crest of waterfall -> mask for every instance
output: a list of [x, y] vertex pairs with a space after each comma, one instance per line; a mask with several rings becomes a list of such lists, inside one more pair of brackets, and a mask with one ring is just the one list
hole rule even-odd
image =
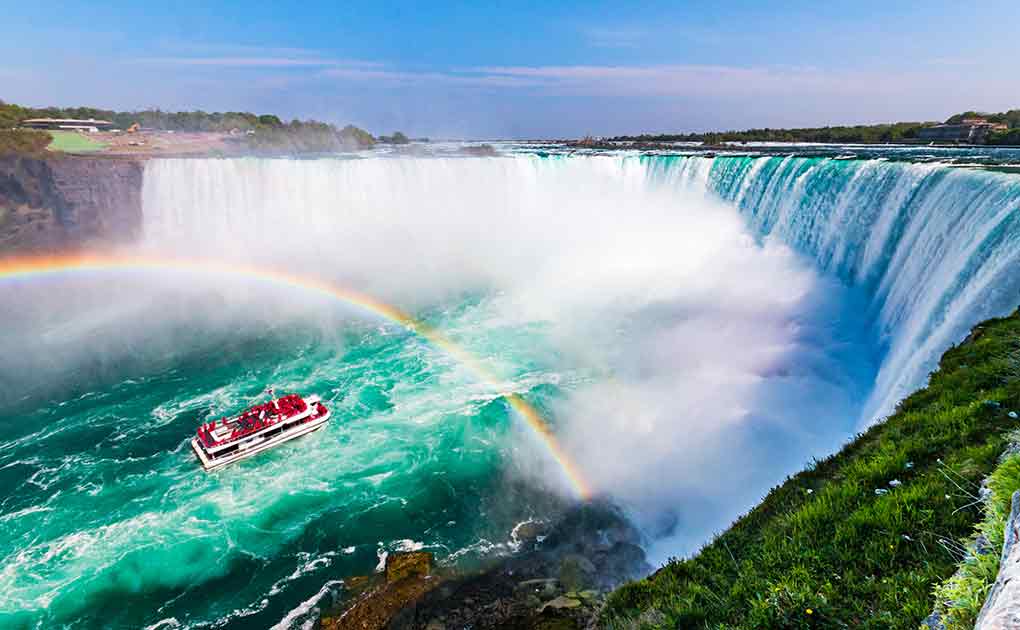
[[821, 270], [835, 275], [848, 284], [862, 286], [871, 297], [870, 313], [878, 343], [886, 350], [871, 398], [861, 418], [866, 423], [887, 415], [904, 396], [923, 384], [946, 348], [960, 340], [978, 321], [1012, 312], [1020, 301], [1020, 176], [934, 164], [776, 156], [772, 157], [654, 158], [647, 161], [654, 180], [671, 185], [696, 185], [736, 206], [757, 237], [778, 239], [813, 258]]
[[[682, 190], [719, 198], [737, 209], [756, 238], [783, 242], [816, 261], [818, 269], [866, 292], [872, 300], [867, 314], [883, 357], [871, 398], [861, 415], [864, 424], [888, 414], [901, 398], [922, 384], [943, 351], [980, 320], [1010, 312], [1020, 301], [1020, 176], [931, 163], [892, 162], [881, 159], [842, 159], [787, 156], [629, 156], [543, 157], [520, 155], [512, 158], [413, 160], [156, 160], [149, 164], [145, 181], [146, 232], [154, 245], [176, 247], [206, 246], [223, 252], [269, 235], [295, 255], [319, 256], [323, 241], [359, 242], [361, 248], [391, 245], [393, 238], [380, 239], [380, 232], [401, 232], [408, 247], [414, 249], [416, 228], [449, 214], [464, 197], [486, 201], [485, 219], [494, 231], [512, 232], [513, 222], [535, 218], [518, 214], [520, 205], [531, 202], [552, 216], [558, 211], [547, 204], [569, 205], [576, 198], [620, 197], [615, 193], [637, 194], [649, 188]], [[394, 256], [393, 274], [456, 274], [464, 271], [452, 261]], [[332, 251], [332, 259], [350, 263], [359, 253]], [[485, 257], [485, 241], [460, 255]], [[233, 251], [238, 255], [260, 257], [279, 250], [269, 247], [265, 252]], [[529, 256], [525, 243], [518, 254], [523, 265]]]

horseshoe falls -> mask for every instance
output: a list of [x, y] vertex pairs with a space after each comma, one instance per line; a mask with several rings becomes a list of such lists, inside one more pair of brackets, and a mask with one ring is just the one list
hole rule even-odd
[[862, 425], [890, 413], [897, 402], [922, 384], [946, 348], [962, 339], [973, 325], [990, 317], [1006, 315], [1020, 304], [1020, 179], [1017, 175], [907, 162], [786, 157], [734, 158], [653, 158], [647, 162], [652, 180], [674, 186], [691, 185], [711, 192], [736, 207], [758, 239], [777, 239], [806, 254], [821, 272], [838, 277], [842, 283], [862, 288], [869, 300], [864, 316], [874, 327], [874, 342], [883, 355], [870, 399], [862, 411]]
[[[514, 393], [543, 413], [561, 450], [595, 492], [622, 506], [644, 533], [653, 562], [692, 551], [810, 458], [826, 456], [924, 382], [942, 352], [982, 319], [1011, 312], [1020, 302], [1020, 175], [921, 162], [791, 156], [539, 155], [523, 152], [492, 158], [153, 159], [144, 168], [142, 236], [119, 254], [154, 261], [217, 259], [227, 268], [277, 270], [307, 282], [275, 283], [258, 274], [196, 273], [166, 265], [30, 279], [5, 287], [3, 391], [26, 392], [0, 404], [0, 426], [11, 436], [0, 449], [0, 476], [9, 492], [0, 503], [0, 625], [14, 627], [264, 628], [312, 623], [316, 608], [343, 594], [344, 579], [372, 572], [387, 552], [425, 548], [450, 567], [515, 553], [519, 523], [554, 520], [575, 501], [554, 450], [530, 432], [504, 397]], [[208, 415], [238, 411], [267, 387], [323, 395], [336, 415], [323, 431], [214, 474], [200, 472], [186, 442]], [[410, 314], [440, 331], [488, 373], [356, 304], [306, 290], [313, 282], [355, 291]]]

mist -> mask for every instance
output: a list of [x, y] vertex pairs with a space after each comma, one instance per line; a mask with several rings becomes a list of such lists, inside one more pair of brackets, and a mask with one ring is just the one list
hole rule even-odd
[[[541, 159], [530, 156], [486, 159], [232, 160], [154, 160], [147, 165], [144, 188], [144, 235], [126, 254], [220, 260], [289, 271], [361, 291], [415, 313], [469, 308], [449, 335], [498, 374], [513, 373], [512, 359], [486, 346], [487, 331], [520, 330], [520, 352], [554, 371], [551, 377], [507, 379], [507, 391], [523, 392], [551, 378], [562, 391], [547, 411], [560, 441], [594, 491], [623, 506], [646, 534], [653, 562], [688, 553], [812, 457], [828, 455], [852, 432], [875, 370], [866, 351], [858, 297], [831, 279], [821, 278], [803, 258], [777, 241], [756, 242], [735, 209], [704, 194], [655, 186], [641, 161], [611, 158]], [[0, 373], [11, 401], [82, 394], [131, 372], [169, 369], [192, 355], [230, 361], [231, 345], [286, 329], [311, 330], [320, 345], [342, 351], [344, 330], [372, 330], [381, 323], [372, 315], [313, 294], [232, 275], [137, 271], [59, 278], [14, 287], [4, 342], [12, 351]], [[528, 431], [512, 432], [514, 466], [507, 472], [545, 489], [570, 494], [556, 465]], [[471, 393], [483, 403], [501, 391]]]
[[[854, 428], [873, 368], [861, 348], [864, 324], [855, 320], [856, 297], [832, 280], [819, 277], [807, 262], [778, 242], [757, 243], [734, 208], [700, 194], [657, 188], [639, 160], [603, 158], [545, 160], [518, 157], [489, 159], [235, 160], [160, 160], [149, 164], [145, 182], [145, 235], [141, 248], [147, 253], [225, 258], [327, 278], [413, 311], [469, 294], [485, 295], [486, 326], [539, 327], [565, 370], [586, 374], [572, 383], [551, 417], [564, 444], [594, 488], [626, 506], [652, 539], [667, 539], [662, 557], [687, 552], [752, 504], [785, 475], [838, 447]], [[537, 482], [557, 488], [558, 478], [545, 454], [521, 434], [518, 453]], [[315, 320], [321, 306], [304, 304], [294, 315]], [[293, 307], [305, 298], [295, 296], [287, 300]], [[498, 368], [500, 357], [483, 357]]]

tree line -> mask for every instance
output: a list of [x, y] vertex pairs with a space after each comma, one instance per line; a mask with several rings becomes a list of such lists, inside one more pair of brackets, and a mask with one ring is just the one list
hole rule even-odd
[[[736, 142], [804, 142], [829, 143], [887, 143], [908, 142], [916, 139], [921, 128], [939, 123], [931, 122], [900, 122], [884, 124], [781, 129], [765, 128], [717, 132], [666, 134], [645, 134], [634, 136], [618, 136], [610, 139], [614, 141], [641, 142], [701, 142], [711, 145]], [[1020, 145], [1020, 110], [1011, 110], [1006, 112], [989, 114], [970, 111], [958, 114], [946, 119], [945, 124], [959, 124], [966, 118], [982, 118], [994, 123], [1006, 123], [1010, 130], [990, 134], [986, 139], [987, 144]]]
[[[370, 133], [353, 125], [338, 128], [332, 124], [313, 120], [292, 120], [286, 123], [274, 114], [256, 114], [249, 112], [207, 112], [199, 110], [174, 112], [152, 109], [133, 111], [119, 111], [88, 107], [55, 107], [33, 108], [0, 101], [0, 130], [12, 130], [24, 120], [34, 118], [66, 118], [108, 120], [115, 128], [127, 129], [136, 124], [145, 129], [187, 132], [238, 132], [253, 150], [297, 152], [324, 152], [370, 148], [377, 143], [406, 144], [410, 140], [401, 132], [376, 138]], [[11, 146], [21, 146], [21, 142], [28, 142], [26, 132], [4, 134], [13, 138], [18, 135], [17, 145], [11, 140]], [[39, 142], [36, 138], [30, 141], [33, 146]]]

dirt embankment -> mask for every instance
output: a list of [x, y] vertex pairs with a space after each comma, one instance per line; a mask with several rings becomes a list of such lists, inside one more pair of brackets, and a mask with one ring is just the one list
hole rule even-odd
[[182, 132], [154, 130], [129, 133], [102, 132], [87, 134], [88, 138], [107, 146], [102, 151], [103, 155], [147, 157], [195, 157], [241, 155], [250, 152], [245, 142], [246, 135], [221, 132]]
[[103, 157], [65, 156], [42, 157], [2, 156], [0, 160], [0, 256], [35, 254], [79, 249], [89, 246], [105, 246], [130, 241], [140, 234], [142, 217], [141, 194], [144, 165], [140, 160]]

